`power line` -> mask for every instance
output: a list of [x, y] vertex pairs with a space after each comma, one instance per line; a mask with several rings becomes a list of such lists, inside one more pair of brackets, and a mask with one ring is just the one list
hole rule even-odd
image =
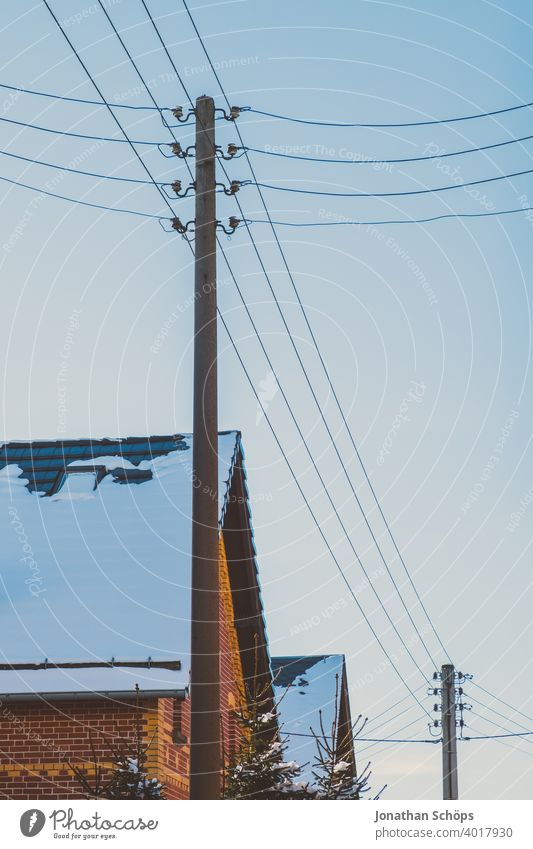
[[[533, 753], [531, 750], [525, 749], [515, 745], [512, 743], [500, 738], [495, 737], [495, 742], [500, 745], [514, 750], [515, 751], [533, 758]], [[468, 742], [468, 740], [464, 737], [459, 739], [464, 742]], [[477, 731], [477, 729], [472, 729], [473, 731]], [[472, 738], [476, 740], [476, 737]]]
[[[402, 716], [412, 710], [413, 706], [410, 704], [392, 716], [382, 720], [376, 724], [377, 720], [381, 718], [400, 704], [409, 699], [409, 694], [400, 699], [384, 711], [369, 719], [365, 727], [368, 733], [374, 734], [385, 726], [388, 726], [401, 716]], [[418, 721], [417, 719], [395, 732], [398, 733]], [[419, 687], [415, 688], [414, 692], [418, 693], [424, 688], [424, 684]]]
[[[131, 140], [128, 138], [120, 138], [92, 135], [68, 131], [58, 130], [5, 117], [0, 117], [0, 121], [30, 129], [33, 129], [55, 135], [98, 141], [106, 142], [129, 143], [137, 145], [146, 145], [154, 147], [158, 146], [162, 142], [142, 140]], [[61, 30], [65, 36], [74, 51], [76, 51], [67, 35]], [[106, 101], [100, 105], [107, 105]], [[54, 13], [49, 9], [52, 15]], [[46, 3], [46, 0], [42, 1]]]
[[[111, 17], [102, 2], [98, 0], [99, 5], [110, 25], [114, 33], [125, 52], [129, 60], [142, 82], [148, 95], [152, 101], [154, 108], [161, 112], [161, 110], [145, 81], [132, 55], [117, 29]], [[165, 119], [163, 119], [163, 123], [168, 127], [168, 125]]]
[[[404, 696], [389, 707], [385, 710], [368, 720], [371, 725], [376, 722], [376, 720], [388, 713], [400, 704], [401, 704], [407, 700], [408, 696]], [[421, 685], [415, 692], [417, 692], [425, 685]], [[373, 732], [376, 728], [372, 728]]]
[[[145, 185], [153, 185], [152, 180], [147, 180], [124, 177], [106, 174], [102, 174], [52, 163], [46, 162], [29, 157], [2, 150], [0, 154], [5, 156], [37, 165], [76, 174], [93, 177], [101, 179]], [[157, 184], [163, 186], [170, 184], [161, 182]]]
[[[469, 698], [475, 703], [479, 705], [486, 710], [490, 711], [502, 719], [518, 726], [518, 728], [525, 732], [528, 732], [528, 727], [510, 718], [491, 707], [476, 699], [470, 695]], [[499, 723], [487, 717], [483, 717], [485, 720], [494, 725], [503, 731], [507, 731], [508, 729], [504, 727]]]
[[492, 698], [500, 702], [514, 712], [520, 715], [525, 718], [529, 721], [533, 723], [533, 719], [501, 698], [492, 693], [482, 686], [475, 681], [471, 681], [474, 685]]
[[[374, 734], [378, 731], [385, 726], [388, 726], [401, 716], [403, 716], [407, 713], [412, 710], [413, 705], [408, 705], [408, 706], [392, 716], [384, 720], [376, 725], [372, 725], [372, 720], [370, 720], [371, 727], [368, 730], [368, 732]], [[418, 717], [416, 720], [410, 723], [406, 726], [401, 726], [403, 727], [397, 733], [403, 729], [403, 728], [408, 727], [418, 721]]]
[[400, 633], [375, 587], [352, 541], [348, 531], [331, 496], [330, 492], [310, 449], [282, 385], [278, 377], [277, 372], [268, 353], [243, 294], [224, 251], [222, 253], [229, 271], [258, 341], [265, 356], [269, 367], [275, 379], [289, 413], [294, 423], [303, 446], [318, 477], [319, 481], [351, 549], [385, 615], [408, 655], [424, 679], [428, 681], [426, 676], [415, 659], [409, 647]]
[[[339, 411], [366, 480], [369, 485], [378, 509], [414, 592], [443, 651], [447, 654], [410, 575], [372, 485], [369, 476], [350, 429], [330, 376], [326, 366], [289, 266], [263, 194], [257, 180], [253, 166], [246, 148], [244, 152], [264, 209], [290, 281], [319, 359]], [[309, 384], [309, 379], [298, 352], [261, 259], [252, 234], [245, 220], [244, 222], [248, 232], [283, 321], [303, 370], [304, 375]], [[183, 0], [183, 4], [228, 107], [231, 108], [225, 91], [186, 2]], [[406, 606], [402, 596], [398, 591], [401, 600], [427, 653], [431, 657], [428, 649]], [[239, 127], [235, 126], [241, 145], [245, 148], [244, 142]], [[329, 433], [329, 428], [325, 419], [322, 409], [318, 404], [319, 412]], [[353, 491], [353, 485], [344, 465], [341, 460], [342, 467]], [[362, 514], [373, 538], [375, 538], [364, 512], [361, 507]], [[236, 197], [237, 206], [244, 218], [244, 214], [238, 198]], [[336, 443], [332, 439], [333, 446], [338, 454]], [[359, 500], [354, 491], [355, 499], [359, 504]], [[390, 576], [389, 566], [385, 564]], [[392, 583], [396, 586], [394, 581], [391, 576]], [[314, 395], [314, 390], [310, 387]]]
[[[105, 105], [100, 101], [73, 97], [71, 96], [59, 95], [31, 89], [0, 83], [0, 88], [31, 95], [43, 97], [50, 99], [75, 103], [98, 106], [100, 107]], [[136, 105], [120, 103], [115, 103], [109, 102], [109, 106], [113, 108], [121, 108], [133, 110], [158, 111], [169, 111], [170, 107], [162, 107], [161, 109], [146, 105]]]
[[277, 157], [311, 162], [337, 164], [360, 165], [391, 164], [397, 164], [415, 162], [422, 162], [458, 156], [476, 152], [480, 152], [523, 142], [533, 139], [533, 135], [529, 135], [483, 146], [474, 147], [457, 151], [439, 153], [426, 156], [389, 159], [377, 159], [365, 158], [357, 159], [353, 158], [349, 159], [327, 158], [299, 155], [249, 147], [246, 149], [255, 153]]
[[528, 732], [504, 733], [506, 734], [492, 735], [466, 736], [462, 739], [468, 740], [485, 739], [498, 739], [516, 737], [524, 737], [533, 735], [533, 731], [526, 731]]
[[126, 131], [107, 102], [103, 94], [77, 50], [56, 16], [47, 0], [43, 0], [52, 17], [90, 80], [102, 101], [106, 106], [108, 111], [143, 168], [163, 199], [163, 200], [174, 218], [174, 211], [161, 187], [157, 185], [150, 171], [139, 154], [135, 147], [135, 143], [131, 141]]
[[526, 175], [533, 173], [533, 168], [504, 175], [472, 181], [464, 182], [448, 186], [424, 189], [394, 192], [334, 192], [309, 189], [303, 189], [281, 186], [277, 186], [265, 183], [258, 183], [254, 184], [263, 188], [278, 191], [317, 196], [340, 197], [369, 197], [373, 198], [388, 197], [398, 197], [428, 194], [433, 194], [488, 183], [504, 180]]
[[[411, 739], [389, 738], [370, 738], [360, 737], [357, 735], [353, 740], [360, 742], [385, 743], [428, 743], [432, 744], [439, 743], [440, 739]], [[287, 736], [304, 737], [316, 739], [315, 735], [311, 734], [294, 732], [290, 732], [283, 730], [282, 735]]]
[[134, 215], [151, 219], [162, 220], [162, 216], [124, 208], [120, 208], [110, 207], [102, 204], [76, 199], [33, 186], [0, 175], [0, 181], [6, 182], [41, 194], [63, 200], [77, 205], [81, 205], [113, 212], [117, 212]]
[[[26, 94], [44, 97], [56, 101], [71, 102], [81, 104], [101, 107], [106, 105], [100, 101], [56, 94], [0, 83], [0, 88]], [[164, 106], [136, 105], [106, 101], [112, 109], [127, 109], [131, 110], [156, 112], [162, 115], [163, 112], [173, 112], [174, 107]], [[221, 120], [217, 116], [216, 120]], [[244, 110], [249, 107], [243, 107]]]
[[[467, 116], [418, 122], [371, 124], [357, 124], [338, 122], [339, 123], [320, 122], [288, 116], [284, 116], [256, 109], [252, 107], [243, 107], [243, 111], [247, 111], [257, 114], [292, 122], [335, 127], [386, 128], [400, 127], [423, 126], [438, 124], [444, 124], [484, 117], [488, 117], [529, 107], [533, 105], [533, 103], [526, 103], [511, 107]], [[0, 82], [0, 88], [12, 91], [51, 99], [88, 105], [103, 106], [101, 102], [88, 99], [50, 93], [7, 84]], [[135, 105], [131, 104], [108, 102], [112, 108], [121, 108], [140, 111], [156, 111], [160, 113], [164, 111], [171, 111], [172, 107], [165, 106]]]
[[175, 64], [163, 38], [147, 5], [145, 0], [140, 0], [145, 10], [150, 22], [173, 69], [176, 74], [177, 78], [187, 97], [192, 108], [194, 108], [194, 104], [191, 96]]
[[228, 327], [222, 312], [217, 308], [218, 314], [255, 397], [262, 410], [263, 414], [300, 494], [303, 499], [317, 529], [344, 582], [376, 641], [385, 655], [392, 668], [426, 715], [431, 716], [427, 710], [418, 698], [405, 679], [390, 656], [372, 624], [366, 615], [337, 558], [333, 551], [315, 514], [305, 494], [272, 424], [262, 401], [259, 395]]
[[[310, 380], [291, 332], [272, 285], [261, 256], [254, 240], [252, 240], [253, 245], [260, 264], [290, 340], [318, 411], [325, 427], [332, 446], [337, 456], [343, 473], [346, 478], [356, 502], [391, 581], [410, 620], [419, 638], [421, 644], [424, 648], [432, 665], [436, 665], [428, 648], [409, 610], [394, 578], [355, 489], [339, 451], [337, 444], [326, 419], [321, 405]], [[400, 638], [411, 659], [414, 659], [404, 640]], [[398, 632], [383, 604], [382, 606], [389, 620], [398, 634]], [[373, 584], [366, 576], [373, 591], [379, 599]], [[236, 198], [240, 213], [244, 216], [240, 202]], [[353, 545], [343, 525], [344, 531], [353, 550]], [[359, 558], [357, 558], [365, 574], [367, 574]], [[302, 435], [303, 442], [309, 453], [306, 442]], [[329, 493], [324, 484], [325, 492], [329, 498]], [[427, 680], [427, 676], [423, 677]]]
[[506, 721], [509, 721], [516, 725], [523, 730], [527, 730], [526, 726], [523, 725], [515, 720], [511, 719], [504, 714], [498, 711], [494, 708], [490, 706], [470, 695], [469, 694], [469, 699], [483, 708], [490, 711]]
[[446, 124], [487, 117], [508, 113], [533, 106], [533, 102], [528, 102], [518, 105], [485, 112], [450, 118], [396, 123], [358, 123], [336, 122], [319, 121], [311, 119], [304, 119], [292, 116], [288, 116], [256, 109], [251, 107], [247, 111], [257, 114], [289, 122], [319, 126], [331, 127], [362, 128], [400, 128]]
[[[399, 734], [419, 722], [419, 718], [417, 718], [405, 724], [395, 731], [394, 734]], [[359, 750], [359, 755], [371, 748], [372, 748], [377, 744], [371, 743]], [[441, 742], [441, 737], [436, 737], [436, 742]], [[380, 754], [384, 753], [382, 751]]]
[[[496, 738], [501, 737], [512, 736], [517, 732], [508, 732], [507, 728], [503, 726], [498, 722], [486, 716], [480, 717], [481, 718], [505, 733], [501, 735], [481, 735], [487, 738], [492, 737]], [[515, 722], [523, 732], [526, 732], [525, 737], [529, 737], [529, 729]], [[480, 703], [482, 707], [484, 707], [489, 710], [493, 710], [491, 708]], [[525, 739], [525, 742], [532, 744], [533, 740]], [[496, 711], [492, 711], [498, 715], [500, 715]], [[506, 717], [502, 717], [507, 721], [508, 721]], [[518, 735], [522, 737], [522, 734]]]
[[248, 224], [273, 224], [277, 226], [282, 226], [298, 228], [342, 226], [370, 226], [404, 224], [414, 224], [429, 223], [447, 219], [480, 218], [502, 216], [524, 212], [533, 211], [533, 207], [528, 206], [521, 208], [516, 208], [508, 210], [500, 210], [482, 213], [450, 213], [424, 218], [391, 219], [371, 220], [351, 220], [316, 222], [304, 222], [298, 223], [286, 221], [257, 219], [248, 219]]

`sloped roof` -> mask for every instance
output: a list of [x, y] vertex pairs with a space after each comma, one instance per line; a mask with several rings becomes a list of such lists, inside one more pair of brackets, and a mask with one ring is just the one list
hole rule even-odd
[[344, 667], [344, 655], [321, 655], [317, 656], [277, 657], [271, 658], [275, 699], [279, 704], [281, 736], [287, 736], [287, 746], [286, 759], [296, 761], [303, 769], [301, 780], [313, 783], [312, 770], [317, 748], [311, 729], [320, 737], [319, 711], [322, 711], [322, 719], [325, 733], [331, 737], [335, 711], [335, 702], [337, 683], [340, 691]]
[[[87, 661], [119, 659], [146, 661], [149, 657], [182, 662], [181, 686], [190, 666], [192, 437], [185, 434], [163, 437], [23, 443], [9, 443], [0, 450], [0, 522], [0, 662]], [[221, 523], [225, 513], [227, 496], [240, 443], [240, 433], [233, 431], [219, 435], [219, 503]], [[95, 490], [57, 485], [71, 466], [105, 467]], [[128, 480], [128, 473], [137, 470], [147, 472], [140, 481]]]

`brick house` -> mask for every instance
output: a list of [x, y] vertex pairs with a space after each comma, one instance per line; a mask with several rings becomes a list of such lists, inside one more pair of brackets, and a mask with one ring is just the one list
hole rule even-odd
[[[13, 799], [79, 796], [79, 786], [64, 760], [90, 769], [93, 745], [101, 763], [110, 757], [106, 738], [119, 739], [133, 728], [139, 711], [149, 748], [149, 772], [166, 784], [166, 798], [188, 798], [188, 679], [190, 644], [190, 582], [191, 436], [178, 435], [120, 440], [72, 440], [57, 442], [7, 443], [0, 451], [0, 490], [3, 543], [0, 555], [0, 793]], [[244, 679], [251, 675], [256, 655], [261, 675], [269, 676], [269, 662], [248, 503], [240, 433], [220, 433], [220, 459], [221, 699], [223, 743], [227, 755], [236, 744], [236, 728], [230, 711], [242, 697]]]
[[[0, 794], [5, 798], [81, 798], [83, 793], [66, 760], [90, 775], [94, 759], [107, 770], [111, 767], [109, 743], [131, 737], [132, 729], [139, 727], [148, 748], [148, 772], [165, 784], [165, 799], [188, 799], [191, 524], [192, 466], [192, 436], [178, 435], [122, 439], [9, 442], [0, 448], [0, 520], [2, 524], [0, 563]], [[244, 683], [257, 673], [267, 686], [272, 684], [240, 434], [227, 431], [219, 435], [220, 597], [220, 647], [222, 740], [225, 757], [229, 757], [240, 741], [232, 710], [243, 703]], [[344, 661], [324, 666], [324, 658], [320, 658], [307, 686], [315, 708], [329, 704], [335, 691], [334, 676], [343, 669], [343, 692], [347, 694]], [[288, 691], [287, 712], [299, 709], [300, 679], [293, 678], [294, 696]], [[288, 680], [295, 669], [294, 659], [282, 658], [274, 668]], [[287, 716], [290, 725], [299, 720]]]

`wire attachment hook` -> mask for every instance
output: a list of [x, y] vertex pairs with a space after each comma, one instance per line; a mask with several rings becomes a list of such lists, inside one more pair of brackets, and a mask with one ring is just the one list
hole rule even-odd
[[228, 121], [235, 122], [238, 118], [243, 110], [243, 108], [236, 106], [231, 106], [228, 113], [222, 108], [217, 108], [214, 112], [221, 113], [223, 118]]
[[189, 221], [184, 225], [178, 217], [173, 217], [175, 218], [170, 219], [172, 228], [182, 235], [184, 235], [188, 232], [192, 232], [192, 230], [188, 230], [195, 224], [194, 220]]
[[187, 123], [190, 117], [195, 115], [194, 109], [189, 109], [184, 118], [183, 115], [183, 109], [181, 106], [177, 106], [171, 110], [173, 115], [177, 120], [178, 122], [183, 123]]
[[224, 193], [229, 196], [234, 196], [239, 190], [243, 186], [247, 185], [251, 183], [251, 181], [247, 181], [231, 180], [229, 186], [227, 187], [222, 183], [216, 183], [217, 186], [221, 188]]
[[181, 180], [177, 179], [170, 183], [162, 184], [166, 195], [171, 199], [174, 197], [166, 191], [166, 187], [169, 186], [177, 197], [181, 199], [187, 197], [189, 193], [196, 190], [196, 184], [194, 181], [190, 183], [188, 187], [182, 193], [182, 185]]
[[[175, 119], [179, 122], [179, 124], [184, 124], [188, 123], [190, 117], [195, 115], [194, 109], [189, 109], [186, 115], [183, 117], [183, 109], [181, 106], [177, 106], [172, 109], [168, 107], [164, 107], [166, 111], [170, 111]], [[172, 125], [167, 122], [162, 111], [161, 113], [162, 121], [165, 127], [169, 129], [176, 128], [178, 124], [174, 124]]]
[[[234, 158], [239, 158], [243, 155], [246, 149], [242, 147], [240, 147], [233, 143], [229, 143], [227, 147], [227, 154], [224, 154], [221, 147], [217, 145], [216, 148], [216, 152], [219, 157], [225, 160], [230, 160]], [[242, 151], [239, 156], [236, 157], [239, 151]]]
[[170, 144], [172, 154], [180, 158], [186, 159], [188, 157], [193, 155], [189, 152], [195, 149], [195, 145], [190, 145], [184, 150], [179, 142], [175, 142]]
[[[428, 723], [428, 727], [430, 736], [436, 739], [441, 738], [441, 724], [440, 720], [434, 720], [433, 723]], [[436, 733], [435, 731], [436, 728]]]
[[216, 226], [228, 235], [232, 235], [240, 224], [243, 222], [234, 216], [230, 216], [228, 220], [229, 228], [227, 228], [219, 221], [217, 221]]

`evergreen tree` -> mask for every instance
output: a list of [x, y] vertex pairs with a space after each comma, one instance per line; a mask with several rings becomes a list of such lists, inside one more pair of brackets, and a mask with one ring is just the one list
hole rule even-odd
[[114, 748], [113, 760], [114, 766], [112, 774], [107, 786], [106, 799], [162, 799], [163, 785], [154, 777], [149, 779], [146, 768], [148, 746], [142, 742], [142, 738], [136, 734], [134, 741], [130, 744], [122, 742]]
[[247, 692], [246, 708], [234, 712], [240, 729], [241, 742], [239, 750], [225, 767], [223, 795], [225, 799], [308, 799], [313, 797], [306, 783], [300, 780], [302, 769], [296, 762], [285, 760], [287, 741], [280, 736], [277, 719], [278, 715], [277, 704], [272, 705], [268, 686], [262, 689], [257, 687], [257, 677], [255, 675], [251, 690]]
[[[319, 711], [319, 723], [320, 733], [310, 730], [315, 739], [317, 749], [313, 765], [313, 788], [316, 793], [315, 798], [321, 800], [360, 800], [363, 794], [370, 791], [369, 780], [371, 775], [369, 762], [358, 776], [356, 771], [353, 755], [353, 741], [363, 730], [367, 721], [360, 715], [353, 724], [340, 727], [340, 701], [339, 680], [337, 674], [333, 722], [330, 729], [326, 730], [324, 726], [322, 711]], [[384, 788], [373, 798], [377, 799]]]
[[[278, 725], [279, 709], [283, 696], [273, 705], [268, 684], [262, 689], [257, 686], [257, 676], [254, 676], [251, 689], [243, 701], [248, 707], [234, 712], [241, 732], [241, 746], [224, 771], [224, 798], [231, 799], [343, 800], [360, 800], [363, 794], [370, 792], [370, 764], [358, 775], [356, 771], [353, 753], [353, 741], [363, 730], [367, 721], [359, 716], [354, 724], [340, 723], [340, 689], [337, 675], [333, 721], [330, 729], [325, 729], [322, 711], [318, 713], [319, 733], [310, 728], [310, 736], [315, 737], [316, 753], [311, 767], [313, 782], [302, 780], [303, 765], [286, 759], [287, 741]], [[379, 792], [373, 799], [379, 798]]]
[[96, 751], [92, 736], [90, 738], [92, 757], [92, 773], [67, 761], [86, 798], [125, 799], [132, 799], [142, 800], [163, 798], [162, 792], [164, 788], [156, 777], [148, 778], [146, 766], [151, 741], [144, 742], [140, 720], [139, 699], [139, 691], [137, 686], [136, 691], [136, 714], [134, 734], [131, 739], [123, 738], [112, 740], [100, 732], [104, 738], [109, 752], [109, 759], [113, 765], [111, 771], [102, 765]]

